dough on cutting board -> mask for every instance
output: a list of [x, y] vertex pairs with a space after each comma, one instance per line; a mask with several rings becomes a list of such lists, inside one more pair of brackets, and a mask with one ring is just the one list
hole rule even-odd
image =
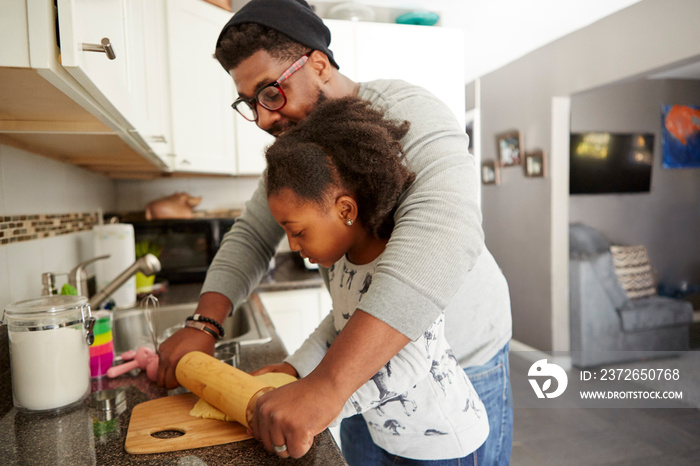
[[[200, 398], [190, 412], [191, 416], [207, 419], [212, 419], [228, 421], [234, 421], [221, 411], [203, 399]], [[255, 376], [264, 381], [270, 386], [277, 388], [297, 380], [296, 378], [288, 374], [282, 373], [275, 373], [271, 372]]]
[[192, 409], [189, 414], [192, 416], [205, 419], [213, 419], [227, 421], [233, 421], [233, 419], [230, 419], [227, 415], [210, 404], [203, 399], [200, 398], [196, 403]]

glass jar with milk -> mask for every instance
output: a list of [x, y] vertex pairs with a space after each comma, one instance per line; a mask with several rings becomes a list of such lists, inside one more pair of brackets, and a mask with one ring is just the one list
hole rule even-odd
[[90, 391], [89, 346], [94, 338], [92, 331], [94, 322], [86, 296], [46, 296], [7, 305], [2, 322], [8, 325], [13, 397], [14, 406], [20, 411], [49, 411], [71, 407], [83, 401]]

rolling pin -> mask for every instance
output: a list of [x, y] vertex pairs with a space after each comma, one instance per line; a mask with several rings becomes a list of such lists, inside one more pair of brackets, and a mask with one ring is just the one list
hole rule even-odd
[[176, 378], [180, 384], [226, 414], [230, 417], [246, 427], [250, 427], [258, 398], [264, 394], [274, 389], [268, 383], [240, 370], [222, 362], [213, 357], [198, 351], [193, 351], [183, 356], [176, 367]]

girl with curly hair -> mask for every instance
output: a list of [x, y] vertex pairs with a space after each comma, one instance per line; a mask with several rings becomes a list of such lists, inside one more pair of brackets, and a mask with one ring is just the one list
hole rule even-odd
[[[371, 108], [368, 102], [352, 97], [322, 101], [308, 118], [283, 134], [267, 150], [266, 190], [271, 213], [286, 232], [291, 249], [328, 270], [324, 277], [333, 302], [332, 311], [299, 349], [282, 363], [265, 367], [255, 373], [274, 371], [305, 377], [323, 360], [337, 338], [343, 338], [343, 329], [354, 312], [362, 312], [362, 297], [371, 287], [373, 274], [391, 237], [396, 207], [400, 197], [411, 188], [415, 175], [405, 161], [400, 140], [408, 130], [409, 123], [388, 121], [382, 112]], [[361, 413], [374, 441], [386, 457], [378, 464], [418, 464], [422, 461], [447, 460], [444, 464], [473, 464], [476, 450], [484, 443], [489, 431], [487, 416], [482, 403], [455, 357], [444, 335], [444, 318], [441, 314], [421, 337], [413, 341], [406, 338], [406, 346], [361, 387], [353, 387], [354, 393], [345, 403], [336, 421]]]

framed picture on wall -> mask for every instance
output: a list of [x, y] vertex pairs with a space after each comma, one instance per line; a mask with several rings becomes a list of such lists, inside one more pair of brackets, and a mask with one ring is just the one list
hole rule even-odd
[[499, 164], [503, 167], [519, 165], [522, 163], [522, 144], [520, 132], [516, 130], [498, 134], [496, 137], [498, 158]]
[[531, 152], [525, 153], [524, 164], [525, 175], [528, 177], [546, 177], [545, 153], [541, 150]]
[[664, 168], [700, 168], [700, 122], [700, 106], [686, 105], [664, 105], [662, 111], [662, 164]]
[[499, 184], [499, 170], [498, 164], [494, 161], [483, 161], [481, 168], [481, 173], [482, 183], [486, 185]]

